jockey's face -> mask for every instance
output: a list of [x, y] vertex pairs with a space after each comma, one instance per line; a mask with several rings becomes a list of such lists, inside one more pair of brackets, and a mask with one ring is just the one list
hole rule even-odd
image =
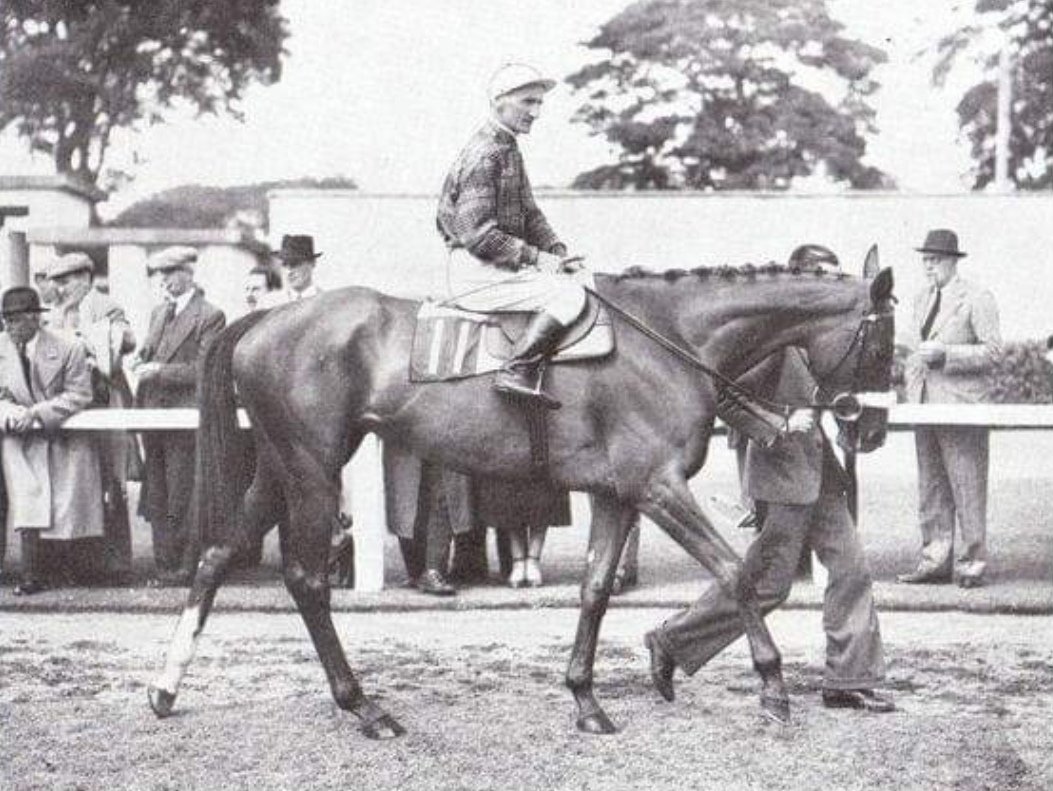
[[545, 91], [541, 88], [529, 87], [500, 97], [494, 102], [493, 111], [497, 119], [504, 125], [517, 134], [528, 134], [534, 122], [539, 115], [543, 104]]
[[943, 288], [953, 279], [957, 272], [957, 257], [931, 253], [924, 253], [922, 259], [925, 275], [935, 288]]
[[308, 260], [294, 263], [286, 266], [286, 278], [288, 286], [292, 291], [301, 292], [310, 287], [313, 281], [313, 273], [315, 265], [313, 261]]

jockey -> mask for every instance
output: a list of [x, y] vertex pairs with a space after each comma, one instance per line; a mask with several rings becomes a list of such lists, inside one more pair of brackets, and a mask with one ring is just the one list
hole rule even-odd
[[585, 287], [591, 285], [591, 276], [579, 269], [580, 258], [568, 257], [566, 246], [559, 240], [534, 200], [516, 137], [529, 132], [540, 111], [545, 94], [556, 84], [526, 64], [506, 64], [493, 75], [489, 85], [490, 117], [472, 137], [452, 165], [443, 186], [437, 210], [437, 226], [450, 252], [447, 268], [447, 288], [452, 301], [464, 310], [483, 312], [538, 311], [512, 351], [512, 355], [495, 377], [494, 388], [502, 393], [541, 401], [550, 408], [559, 408], [560, 402], [540, 391], [538, 368], [554, 351], [566, 327], [580, 315], [586, 303]]

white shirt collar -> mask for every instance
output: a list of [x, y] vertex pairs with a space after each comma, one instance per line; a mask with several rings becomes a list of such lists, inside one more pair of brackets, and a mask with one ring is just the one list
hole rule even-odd
[[175, 306], [175, 314], [177, 316], [183, 312], [195, 294], [195, 288], [192, 286], [182, 294], [175, 298], [174, 302]]

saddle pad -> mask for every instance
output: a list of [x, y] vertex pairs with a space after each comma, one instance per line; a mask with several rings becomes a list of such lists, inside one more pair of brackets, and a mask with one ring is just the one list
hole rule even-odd
[[[509, 357], [514, 343], [502, 328], [502, 316], [470, 312], [425, 300], [418, 311], [411, 350], [409, 379], [413, 382], [434, 382], [461, 379], [496, 371]], [[577, 342], [560, 350], [552, 359], [553, 363], [590, 359], [606, 356], [614, 349], [613, 330], [608, 313], [602, 310], [593, 328]]]

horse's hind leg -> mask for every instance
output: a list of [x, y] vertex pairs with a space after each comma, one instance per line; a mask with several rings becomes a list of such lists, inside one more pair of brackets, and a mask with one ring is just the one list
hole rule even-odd
[[295, 491], [289, 493], [289, 522], [281, 528], [289, 532], [282, 539], [286, 587], [295, 600], [323, 666], [334, 698], [338, 706], [355, 714], [361, 721], [361, 729], [367, 737], [377, 739], [397, 737], [405, 733], [403, 727], [379, 706], [365, 696], [348, 663], [331, 618], [328, 562], [332, 522], [337, 517], [339, 483], [329, 479], [319, 465], [304, 452], [289, 465], [289, 472], [297, 480]]
[[761, 705], [766, 716], [783, 723], [789, 722], [789, 700], [781, 670], [781, 656], [764, 621], [753, 579], [744, 577], [742, 563], [735, 551], [715, 529], [699, 508], [682, 476], [667, 475], [653, 481], [647, 492], [646, 500], [641, 509], [711, 573], [724, 591], [736, 603], [749, 644], [754, 666], [762, 680]]
[[270, 468], [259, 461], [253, 482], [243, 499], [243, 517], [240, 532], [230, 544], [211, 546], [203, 554], [198, 564], [187, 601], [168, 649], [163, 667], [148, 689], [149, 702], [156, 715], [162, 717], [170, 715], [181, 682], [195, 653], [198, 640], [211, 610], [218, 589], [225, 578], [233, 556], [259, 538], [285, 514], [284, 501], [275, 481], [266, 471]]
[[566, 683], [572, 692], [578, 707], [579, 714], [576, 725], [580, 731], [597, 734], [612, 734], [617, 730], [595, 698], [593, 691], [593, 670], [600, 626], [608, 604], [618, 562], [636, 511], [606, 497], [592, 496], [592, 522], [587, 560], [586, 575], [581, 588], [581, 602], [579, 622], [574, 645], [566, 676]]

